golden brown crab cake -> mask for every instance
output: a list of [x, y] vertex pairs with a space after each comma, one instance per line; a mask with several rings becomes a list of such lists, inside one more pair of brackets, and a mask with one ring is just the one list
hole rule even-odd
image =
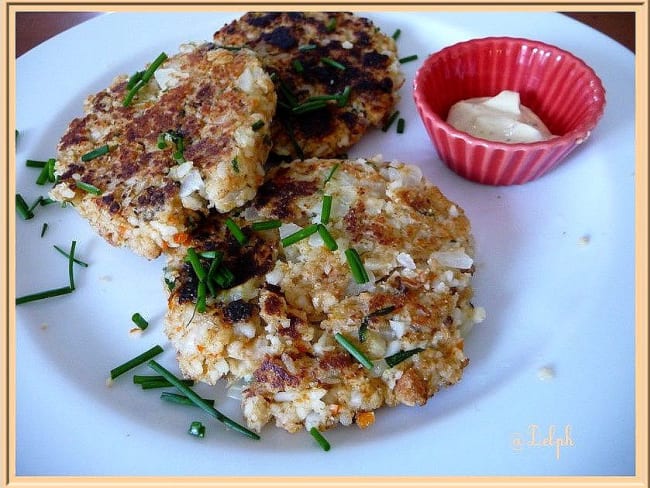
[[[311, 160], [281, 164], [270, 169], [254, 200], [232, 218], [248, 241], [241, 246], [219, 215], [216, 222], [201, 224], [188, 243], [199, 253], [220, 250], [237, 286], [221, 290], [214, 282], [215, 294], [207, 293], [205, 311], [195, 310], [199, 288], [198, 273], [184, 260], [188, 250], [177, 249], [170, 265], [173, 284], [166, 327], [185, 375], [211, 383], [224, 376], [243, 383], [242, 408], [249, 427], [258, 430], [271, 420], [290, 432], [313, 427], [324, 429], [338, 423], [368, 425], [373, 411], [383, 405], [422, 405], [441, 388], [458, 382], [468, 361], [463, 352], [462, 329], [482, 319], [482, 310], [472, 307], [473, 249], [469, 223], [462, 210], [423, 178], [419, 169], [408, 165], [365, 160]], [[348, 262], [347, 249], [355, 249], [368, 279], [360, 284]], [[364, 366], [339, 342], [341, 337], [356, 347], [368, 360]], [[279, 229], [255, 231], [253, 222], [281, 222]], [[208, 277], [212, 258], [209, 253], [200, 259]], [[323, 211], [330, 196], [329, 218], [323, 217]], [[297, 231], [304, 237], [294, 240]]]
[[[484, 310], [472, 307], [473, 248], [470, 225], [462, 210], [423, 178], [418, 167], [360, 159], [355, 161], [315, 160], [272, 168], [252, 205], [256, 218], [280, 218], [285, 222], [280, 235], [320, 222], [324, 195], [333, 197], [326, 228], [339, 247], [333, 251], [326, 247], [319, 232], [283, 249], [274, 269], [266, 275], [267, 284], [273, 285], [287, 317], [276, 322], [290, 324], [280, 331], [281, 347], [277, 354], [268, 354], [243, 391], [243, 410], [251, 428], [259, 429], [272, 418], [278, 426], [293, 432], [303, 427], [325, 429], [337, 423], [367, 425], [372, 411], [382, 405], [422, 405], [441, 388], [457, 383], [468, 361], [463, 352], [462, 331], [483, 318]], [[358, 283], [353, 277], [344, 251], [355, 248], [368, 276], [368, 283]], [[338, 333], [373, 362], [370, 370], [351, 357], [336, 339]], [[269, 298], [259, 302], [264, 316]], [[266, 319], [266, 333], [274, 332]]]
[[[383, 33], [368, 19], [344, 12], [288, 12], [284, 13], [248, 13], [216, 32], [213, 37], [215, 43], [225, 46], [246, 46], [257, 52], [266, 68], [274, 78], [278, 93], [278, 112], [272, 127], [273, 147], [272, 152], [287, 159], [317, 157], [321, 158], [342, 156], [371, 126], [380, 127], [387, 121], [398, 100], [398, 90], [404, 84], [394, 40]], [[317, 99], [324, 96], [330, 100]]]
[[[115, 246], [126, 246], [148, 258], [154, 258], [169, 247], [177, 246], [199, 215], [213, 208], [220, 212], [228, 211], [250, 200], [263, 180], [263, 167], [270, 149], [270, 123], [275, 112], [276, 96], [272, 81], [252, 51], [216, 49], [212, 43], [182, 45], [179, 53], [165, 60], [129, 102], [125, 102], [129, 92], [129, 77], [118, 76], [110, 87], [88, 98], [84, 106], [85, 115], [72, 121], [59, 143], [56, 170], [58, 181], [50, 194], [57, 200], [73, 203], [75, 207], [105, 239]], [[83, 156], [103, 146], [108, 152], [88, 160]]]

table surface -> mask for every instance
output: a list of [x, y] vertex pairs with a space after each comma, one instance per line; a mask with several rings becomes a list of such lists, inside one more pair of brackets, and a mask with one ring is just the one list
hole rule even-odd
[[[16, 12], [16, 56], [19, 56], [40, 43], [59, 33], [100, 14], [95, 12]], [[590, 26], [612, 38], [633, 52], [635, 51], [635, 12], [564, 12], [564, 14]]]

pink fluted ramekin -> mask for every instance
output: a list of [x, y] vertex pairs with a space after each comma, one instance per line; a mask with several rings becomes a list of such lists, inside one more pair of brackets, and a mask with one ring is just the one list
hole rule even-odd
[[[522, 184], [540, 177], [556, 167], [577, 146], [587, 140], [603, 113], [605, 104], [605, 89], [595, 72], [581, 60], [570, 53], [557, 47], [534, 40], [505, 37], [491, 37], [462, 42], [445, 48], [429, 56], [418, 70], [414, 82], [414, 99], [421, 118], [441, 160], [453, 171], [470, 180], [489, 185], [503, 185]], [[450, 107], [457, 102], [469, 98], [494, 96], [503, 90], [519, 91], [521, 102], [538, 115], [556, 137], [542, 142], [513, 144], [484, 140], [455, 129], [445, 122]]]

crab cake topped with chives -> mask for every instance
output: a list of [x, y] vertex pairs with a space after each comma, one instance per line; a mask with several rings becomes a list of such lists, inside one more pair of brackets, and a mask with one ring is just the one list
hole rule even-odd
[[176, 350], [180, 368], [186, 376], [213, 384], [222, 377], [242, 388], [242, 408], [249, 427], [259, 431], [269, 421], [291, 432], [316, 427], [321, 430], [338, 424], [368, 426], [374, 418], [372, 411], [384, 405], [424, 405], [438, 390], [458, 382], [468, 361], [463, 351], [463, 330], [482, 320], [483, 310], [472, 305], [473, 245], [469, 222], [462, 210], [424, 179], [418, 167], [377, 161], [313, 159], [271, 167], [256, 197], [245, 207], [229, 215], [214, 215], [199, 225], [187, 243], [170, 254], [166, 278], [171, 288], [165, 329]]
[[278, 92], [278, 112], [273, 124], [273, 153], [285, 159], [318, 157], [323, 158], [341, 156], [364, 135], [370, 127], [380, 127], [387, 121], [398, 100], [398, 91], [404, 82], [394, 40], [380, 31], [370, 20], [349, 13], [289, 12], [285, 13], [248, 13], [241, 18], [225, 26], [214, 34], [213, 41], [221, 46], [244, 46], [253, 49], [260, 57], [266, 69], [272, 76]]
[[148, 68], [133, 75], [117, 77], [110, 87], [88, 98], [84, 105], [85, 115], [72, 121], [59, 143], [56, 170], [58, 180], [50, 194], [54, 199], [72, 204], [109, 243], [118, 246], [125, 246], [150, 259], [183, 241], [195, 220], [210, 209], [225, 212], [242, 205], [253, 198], [264, 177], [263, 167], [270, 149], [270, 124], [276, 108], [276, 95], [272, 81], [252, 51], [218, 49], [211, 43], [182, 45], [179, 53], [169, 58], [163, 53]]

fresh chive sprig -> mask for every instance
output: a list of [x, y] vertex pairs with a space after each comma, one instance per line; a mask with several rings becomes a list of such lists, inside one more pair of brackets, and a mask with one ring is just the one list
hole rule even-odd
[[246, 244], [248, 240], [247, 236], [233, 219], [229, 217], [225, 222], [228, 229], [233, 236], [237, 241], [242, 246]]
[[81, 160], [85, 162], [92, 160], [109, 153], [110, 151], [108, 144], [105, 144], [82, 155]]
[[[187, 396], [179, 394], [168, 392], [162, 392], [160, 396], [161, 399], [169, 402], [188, 406], [192, 406], [196, 407], [197, 405], [188, 398]], [[214, 400], [210, 399], [202, 398], [202, 401], [212, 406], [214, 405]]]
[[213, 417], [224, 424], [227, 427], [255, 440], [259, 440], [260, 436], [239, 424], [223, 414], [212, 406], [207, 403], [189, 387], [183, 384], [176, 376], [152, 359], [148, 363], [149, 367], [164, 377], [178, 390], [200, 408]]
[[329, 451], [331, 447], [329, 442], [326, 439], [320, 432], [316, 427], [312, 427], [309, 431], [311, 435], [322, 449], [325, 451]]
[[308, 237], [317, 232], [318, 228], [318, 224], [311, 224], [281, 239], [281, 243], [283, 247], [287, 247], [300, 241]]
[[353, 276], [355, 280], [358, 284], [363, 284], [369, 282], [369, 277], [361, 259], [355, 248], [349, 248], [345, 251], [345, 255]]
[[16, 305], [24, 304], [30, 302], [44, 299], [63, 295], [72, 293], [74, 291], [69, 285], [63, 287], [47, 290], [28, 295], [22, 296], [16, 298]]
[[141, 314], [139, 312], [135, 312], [132, 316], [131, 319], [134, 324], [141, 330], [145, 330], [148, 326], [149, 324], [147, 320], [143, 318]]
[[21, 194], [17, 193], [15, 196], [15, 203], [17, 212], [23, 220], [28, 220], [33, 218], [34, 214], [24, 199]]
[[163, 348], [159, 345], [156, 345], [139, 355], [131, 359], [111, 370], [110, 375], [111, 379], [114, 379], [125, 373], [130, 370], [150, 360], [154, 357], [158, 355], [163, 352]]
[[385, 358], [384, 359], [389, 368], [391, 368], [400, 363], [404, 361], [410, 357], [425, 350], [418, 347], [413, 349], [404, 351], [399, 351], [399, 352]]
[[336, 241], [332, 236], [326, 227], [322, 224], [318, 224], [317, 228], [318, 232], [326, 247], [331, 251], [335, 251], [338, 249], [338, 245]]
[[334, 337], [341, 346], [347, 351], [361, 364], [367, 369], [372, 370], [374, 365], [362, 351], [361, 351], [355, 346], [346, 338], [340, 333], [336, 333]]
[[418, 59], [418, 55], [416, 54], [412, 54], [414, 55], [407, 56], [403, 58], [400, 58], [399, 61], [400, 64], [404, 64]]
[[274, 229], [281, 227], [282, 223], [279, 219], [272, 219], [271, 220], [255, 222], [251, 224], [252, 230], [256, 231], [260, 231]]

